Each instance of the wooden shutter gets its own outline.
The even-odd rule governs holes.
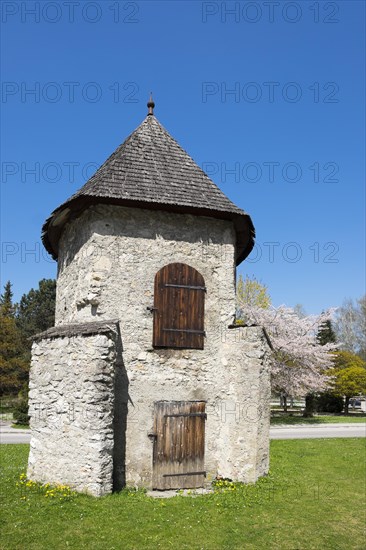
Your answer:
[[[162,490],[167,489],[194,488],[203,486],[206,474],[204,470],[204,457],[205,423],[206,418],[205,409],[205,402],[199,401],[185,401],[181,402],[161,401],[154,404],[154,439],[153,462],[153,488]]]
[[[204,308],[205,284],[202,275],[192,267],[182,263],[173,263],[165,266],[156,274],[154,294],[154,317],[153,346],[158,347],[204,349]]]

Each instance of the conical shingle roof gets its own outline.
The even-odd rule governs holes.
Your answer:
[[[91,204],[102,203],[117,204],[142,208],[165,210],[176,212],[185,212],[201,216],[206,216],[224,219],[230,219],[234,222],[237,234],[237,263],[241,262],[252,250],[254,239],[254,228],[249,216],[232,202],[200,168],[158,121],[154,115],[149,114],[142,123],[113,153],[79,191],[54,211],[43,227],[42,239],[47,251],[57,259],[59,237],[65,224]]]

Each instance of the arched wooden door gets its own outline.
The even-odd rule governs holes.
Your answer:
[[[153,347],[160,347],[204,349],[204,300],[206,288],[203,276],[195,269],[187,264],[179,263],[173,263],[165,266],[155,275],[154,300],[154,314]]]

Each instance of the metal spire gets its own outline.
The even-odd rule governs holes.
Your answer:
[[[152,97],[152,92],[150,92],[150,96],[149,100],[147,104],[148,110],[148,115],[154,115],[153,110],[155,106],[155,104]]]

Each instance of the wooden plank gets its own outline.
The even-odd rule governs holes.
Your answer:
[[[203,349],[204,343],[204,302],[205,284],[202,275],[192,267],[181,263],[173,263],[165,266],[156,274],[154,290],[154,320],[153,343],[154,347],[163,347],[184,348]]]
[[[190,488],[203,487],[205,475],[204,461],[205,410],[205,402],[170,402],[164,401],[155,403],[154,412],[154,430],[156,434],[153,453],[153,487],[160,490],[169,489]]]

